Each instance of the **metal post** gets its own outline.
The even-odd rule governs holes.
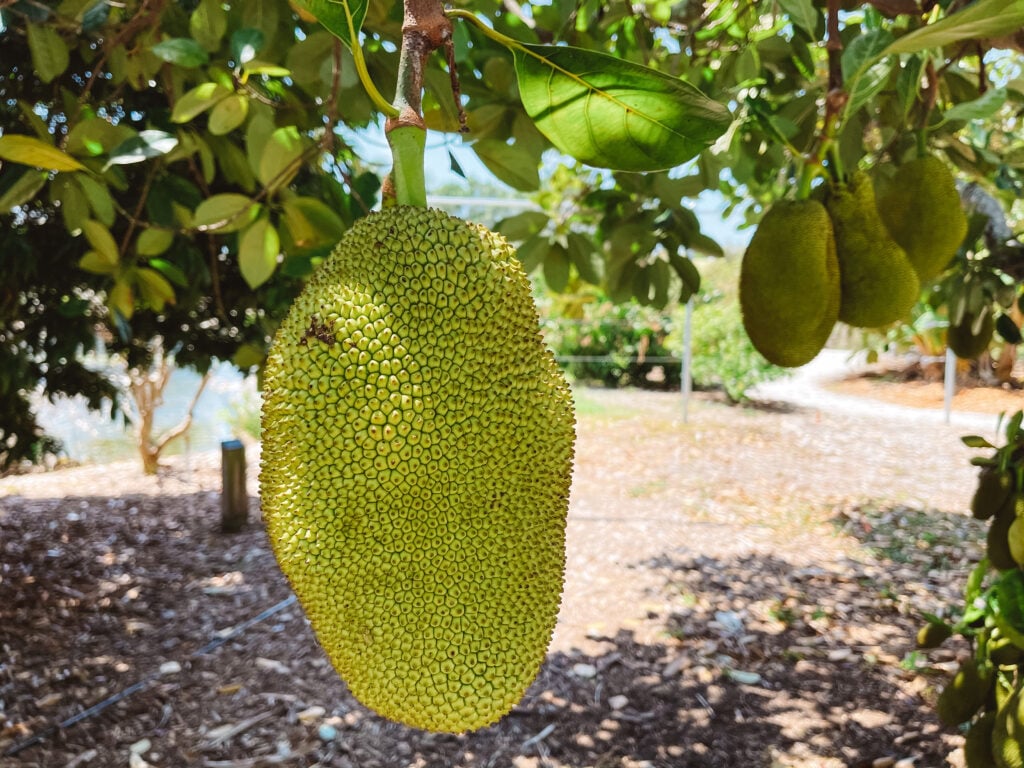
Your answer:
[[[227,533],[239,532],[248,522],[248,497],[246,485],[246,466],[244,446],[240,440],[230,440],[221,442],[222,455],[221,531]]]
[[[947,347],[946,351],[944,377],[944,409],[945,423],[949,425],[951,418],[952,402],[955,391],[956,381],[956,355]]]
[[[688,410],[690,398],[692,391],[692,325],[693,301],[692,296],[686,303],[683,340],[683,350],[681,366],[681,386],[683,422],[688,422]]]

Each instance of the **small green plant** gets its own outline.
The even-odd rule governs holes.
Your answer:
[[[1021,764],[1010,759],[1015,754],[1019,757],[1021,745],[1016,733],[1023,725],[1020,704],[1024,683],[1024,508],[1024,411],[1017,411],[1007,422],[1004,433],[1006,443],[998,448],[982,436],[970,435],[962,438],[967,447],[990,450],[992,454],[970,460],[979,469],[978,484],[970,505],[974,518],[989,521],[986,555],[968,576],[960,619],[954,622],[926,613],[927,622],[917,633],[918,648],[935,648],[956,634],[968,639],[973,651],[939,695],[936,707],[941,720],[951,726],[967,725],[968,741],[985,761],[967,764]]]

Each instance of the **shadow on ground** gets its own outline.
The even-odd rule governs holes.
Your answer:
[[[146,765],[216,768],[274,765],[445,768],[449,766],[596,767],[867,766],[880,757],[916,757],[918,765],[940,766],[958,738],[941,730],[928,705],[937,681],[915,663],[910,642],[918,622],[906,595],[935,593],[934,577],[913,557],[898,565],[878,543],[877,510],[846,511],[836,519],[840,528],[861,528],[867,558],[829,569],[799,568],[768,554],[720,561],[669,554],[633,565],[665,576],[638,628],[619,628],[613,636],[589,638],[587,650],[551,654],[522,704],[496,726],[463,736],[427,734],[383,721],[356,704],[324,659],[301,614],[294,606],[282,609],[209,652],[200,651],[222,632],[246,621],[290,595],[259,524],[231,537],[216,533],[220,499],[209,494],[0,500],[0,751],[9,749],[0,766],[126,765],[133,744]],[[27,748],[19,743],[156,673],[142,689]]]

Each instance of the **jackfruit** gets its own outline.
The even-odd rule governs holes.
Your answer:
[[[977,485],[971,501],[971,509],[973,517],[980,520],[984,520],[993,516],[1008,500],[1013,491],[1013,479],[1010,473],[1000,471],[996,466],[985,466],[979,472]]]
[[[1017,689],[997,712],[994,720],[991,739],[992,752],[995,765],[999,768],[1024,768],[1024,755],[1021,750],[1024,745],[1024,714],[1020,689]]]
[[[968,721],[985,703],[994,681],[994,676],[990,667],[981,667],[972,659],[967,659],[960,666],[956,674],[939,695],[935,709],[941,721],[947,725],[954,726]]]
[[[744,255],[741,265],[739,292],[744,327],[755,348],[770,362],[784,367],[796,367],[811,361],[827,342],[839,313],[839,274],[831,222],[825,209],[818,201],[778,201],[763,217]]]
[[[953,633],[952,626],[943,622],[931,621],[920,628],[916,636],[916,644],[919,649],[931,649],[939,647],[944,642],[951,637]]]
[[[971,724],[965,738],[964,748],[965,768],[995,768],[995,764],[992,749],[992,737],[996,714],[992,712],[987,712]]]
[[[981,318],[968,312],[964,313],[960,323],[950,325],[947,329],[947,345],[960,359],[971,360],[976,358],[988,349],[993,337],[995,324],[992,313],[988,307],[983,307]]]
[[[895,241],[903,248],[922,285],[927,284],[948,265],[966,236],[968,224],[952,174],[946,165],[935,156],[923,156],[900,166],[891,178],[878,177],[876,184],[877,207],[882,220]]]
[[[308,282],[278,330],[267,361],[264,388],[261,488],[263,508],[273,549],[330,660],[358,700],[385,717],[427,730],[461,732],[492,724],[515,705],[539,671],[557,618],[564,571],[564,539],[575,430],[571,393],[550,351],[544,347],[528,281],[513,249],[501,236],[438,211],[396,205],[358,220]]]
[[[1015,499],[1011,496],[1001,508],[997,510],[990,523],[986,538],[987,548],[987,556],[992,566],[1001,571],[1009,570],[1018,567],[1010,548],[1009,541],[1009,530],[1016,518]]]
[[[841,281],[841,296],[839,320],[856,327],[876,327],[886,325],[907,316],[919,296],[920,286],[917,275],[903,250],[890,236],[877,211],[872,183],[864,172],[855,172],[847,184],[835,184],[828,192],[825,203],[833,224]]]

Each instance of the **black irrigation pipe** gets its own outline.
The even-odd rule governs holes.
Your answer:
[[[146,688],[163,674],[158,671],[149,674],[137,682],[90,707],[25,739],[10,746],[3,752],[3,756],[13,756],[26,749],[39,743],[59,731],[73,726],[80,722],[96,715],[113,705]],[[294,594],[257,615],[239,624],[215,638],[186,658],[191,660],[210,652],[238,636],[254,625],[265,620],[296,602]]]

